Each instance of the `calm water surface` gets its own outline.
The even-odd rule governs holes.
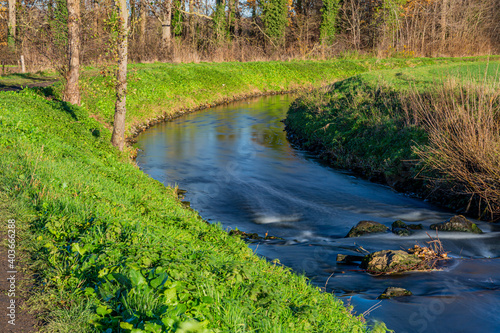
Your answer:
[[[311,281],[353,305],[356,313],[365,313],[368,320],[381,320],[397,332],[500,332],[500,227],[478,222],[485,234],[441,233],[440,237],[446,249],[454,259],[448,262],[442,271],[409,274],[387,277],[375,277],[361,271],[356,266],[336,265],[336,254],[359,254],[355,251],[360,245],[368,251],[408,248],[418,243],[423,245],[430,239],[424,230],[409,237],[401,237],[391,234],[381,234],[348,239],[344,237],[353,225],[362,220],[374,220],[389,225],[396,220],[421,223],[426,227],[433,223],[441,222],[454,215],[421,201],[396,193],[389,188],[359,179],[350,174],[329,168],[308,153],[292,147],[287,140],[282,121],[292,100],[292,96],[274,96],[232,104],[185,116],[150,129],[140,136],[137,145],[140,149],[137,162],[144,171],[166,185],[177,185],[187,191],[186,199],[206,219],[213,222],[220,221],[225,228],[282,237],[284,241],[261,241],[250,245],[257,253],[270,259],[278,258],[281,263],[307,275]],[[412,291],[415,296],[380,301],[376,298],[389,286],[403,287]]]

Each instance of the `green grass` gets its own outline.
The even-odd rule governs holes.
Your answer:
[[[363,76],[363,80],[366,84],[375,85],[382,85],[391,87],[394,91],[408,91],[409,89],[416,88],[421,90],[425,90],[452,78],[457,80],[482,82],[484,80],[490,84],[498,81],[500,77],[500,62],[496,60],[488,61],[450,63],[440,63],[413,68],[394,69],[369,73]]]
[[[500,62],[496,60],[487,61],[481,60],[476,62],[445,62],[413,68],[404,68],[376,71],[355,76],[339,82],[327,89],[308,94],[295,101],[287,115],[286,124],[289,131],[293,132],[303,146],[321,152],[323,157],[337,167],[351,169],[371,179],[387,183],[399,190],[415,192],[424,190],[425,181],[415,180],[414,176],[421,170],[414,148],[427,145],[427,135],[423,128],[410,123],[401,104],[401,98],[412,90],[427,91],[433,87],[444,84],[445,80],[469,81],[489,85],[499,81]]]

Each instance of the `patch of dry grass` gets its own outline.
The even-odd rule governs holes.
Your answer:
[[[433,180],[437,185],[446,187],[449,191],[470,196],[469,209],[473,204],[479,211],[479,216],[496,220],[500,214],[500,88],[497,80],[480,82],[449,80],[442,85],[436,85],[430,92],[422,93],[415,90],[408,95],[402,98],[403,109],[406,110],[407,122],[423,126],[427,132],[429,141],[427,145],[417,147],[416,152],[423,162],[424,167],[436,171],[439,177]]]

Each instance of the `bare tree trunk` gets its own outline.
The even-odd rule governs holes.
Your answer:
[[[195,32],[195,19],[196,19],[195,15],[189,15],[188,20],[188,37],[191,41],[193,45],[195,44],[195,40],[194,36]],[[189,11],[190,13],[194,13],[195,12],[194,7],[194,0],[189,0]]]
[[[68,18],[68,54],[69,66],[66,75],[66,85],[63,98],[65,101],[76,105],[80,105],[79,76],[79,72],[80,40],[80,0],[67,0]]]
[[[168,50],[170,46],[171,42],[171,22],[172,4],[172,0],[166,0],[161,25],[162,23],[162,45],[165,50]]]
[[[124,136],[125,130],[126,104],[127,74],[127,65],[128,57],[127,53],[128,45],[127,41],[128,29],[128,25],[127,18],[128,20],[127,1],[125,0],[116,0],[116,4],[118,8],[120,20],[119,45],[118,46],[118,70],[117,74],[116,97],[113,131],[111,141],[111,143],[121,151],[123,152],[125,140]]]
[[[24,56],[25,55],[21,55],[20,57],[21,71],[22,73],[26,73],[25,61]]]
[[[441,47],[443,51],[444,51],[446,40],[447,30],[447,26],[448,6],[448,1],[450,0],[443,0],[442,2],[441,15]]]
[[[234,17],[233,19],[234,13],[233,7],[234,3],[234,0],[227,0],[228,9],[227,12],[227,21],[226,26],[228,31],[232,31],[231,30],[233,23]]]
[[[8,11],[9,15],[8,28],[8,43],[10,47],[14,47],[15,45],[16,31],[16,0],[8,0]]]
[[[148,8],[147,0],[141,0],[140,3],[140,33],[139,42],[141,51],[144,50],[145,45],[146,33],[147,8]]]
[[[239,12],[239,0],[234,0],[234,34],[235,36],[239,36],[239,22],[238,22],[240,17]]]

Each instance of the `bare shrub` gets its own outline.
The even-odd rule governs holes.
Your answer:
[[[402,99],[402,104],[407,116],[407,122],[423,126],[427,132],[429,142],[427,146],[417,147],[416,152],[422,160],[425,167],[438,172],[442,176],[434,179],[435,184],[439,186],[445,185],[446,189],[455,193],[470,196],[469,207],[475,197],[479,216],[494,219],[500,215],[500,92],[496,78],[493,82],[485,80],[479,83],[469,80],[465,83],[458,80],[449,80],[443,85],[437,85],[430,93],[422,93],[415,90]]]

